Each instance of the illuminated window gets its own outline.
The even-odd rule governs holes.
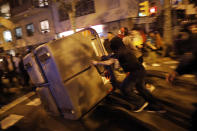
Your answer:
[[[34,28],[33,24],[28,24],[27,26],[26,24],[26,28],[27,34],[28,36],[32,36],[34,33]]]
[[[17,39],[21,39],[22,37],[22,28],[19,27],[15,29],[16,40]]]
[[[39,1],[38,5],[39,3],[39,7],[45,7],[49,5],[49,4],[48,0],[39,0],[38,3]]]
[[[7,19],[10,18],[11,14],[10,13],[10,8],[8,3],[0,6],[1,17],[3,17]]]
[[[11,31],[7,30],[3,32],[3,35],[5,42],[11,42],[12,40],[12,36]]]
[[[49,25],[49,24],[48,20],[43,20],[45,21],[41,21],[40,24],[41,28],[41,32],[44,33],[50,32]]]

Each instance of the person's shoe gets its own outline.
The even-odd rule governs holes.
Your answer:
[[[146,84],[146,88],[149,92],[153,92],[155,90],[155,86],[151,84],[146,83],[148,84]]]
[[[143,105],[135,110],[133,111],[136,112],[140,112],[144,110],[144,108],[145,108],[150,104],[147,102],[146,101]]]
[[[166,113],[166,110],[161,107],[157,106],[159,107],[155,106],[152,106],[151,105],[147,106],[144,110],[146,110],[148,112],[155,113],[153,112],[162,113]]]

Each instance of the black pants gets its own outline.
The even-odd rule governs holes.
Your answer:
[[[137,101],[139,100],[139,96],[138,96],[134,93],[133,92],[134,88],[138,89],[137,90],[144,99],[150,103],[148,104],[158,105],[156,98],[154,98],[150,92],[145,88],[145,70],[137,70],[137,71],[130,73],[124,80],[121,85],[120,89],[123,94],[124,95],[133,100],[133,101]]]

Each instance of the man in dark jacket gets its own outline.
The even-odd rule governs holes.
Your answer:
[[[118,60],[125,73],[128,73],[128,75],[123,81],[120,87],[122,94],[128,97],[132,97],[133,101],[135,98],[133,98],[134,94],[136,96],[133,92],[133,88],[137,87],[136,88],[137,90],[140,94],[147,102],[143,103],[145,104],[143,105],[134,111],[137,112],[141,111],[150,104],[149,105],[149,110],[156,111],[162,111],[162,109],[160,105],[159,105],[157,101],[145,87],[145,78],[146,72],[144,68],[141,63],[140,63],[136,57],[133,52],[132,52],[124,46],[123,42],[122,42],[121,38],[117,37],[115,37],[110,41],[111,43],[110,47],[114,54],[113,58],[110,59],[105,61],[93,61],[93,64],[96,65],[109,65],[113,64]]]

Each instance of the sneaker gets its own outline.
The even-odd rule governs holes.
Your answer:
[[[146,108],[147,107],[149,103],[147,102],[145,102],[142,106],[135,110],[134,112],[140,112],[144,110],[144,108]]]
[[[144,110],[146,110],[148,112],[155,113],[153,112],[162,113],[166,113],[166,109],[165,111],[162,107],[152,106],[151,105],[147,106]]]
[[[146,88],[149,92],[153,92],[155,90],[155,86],[151,84],[146,83],[148,84],[144,85],[146,86]]]

